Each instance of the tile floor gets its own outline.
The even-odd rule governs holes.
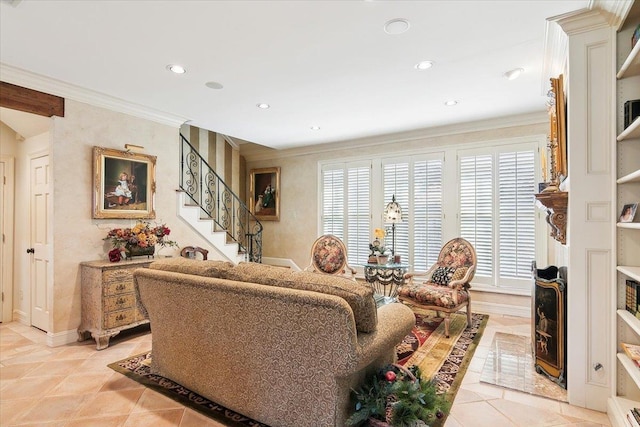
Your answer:
[[[52,348],[46,346],[44,333],[14,322],[0,325],[0,425],[4,427],[15,426],[72,427],[142,427],[147,426],[218,427],[223,425],[177,403],[107,368],[107,364],[151,349],[151,335],[146,331],[113,338],[110,348],[96,352],[94,343],[90,341]],[[495,333],[500,332],[529,335],[530,327],[529,319],[503,316],[491,316],[487,327],[452,407],[445,427],[501,427],[568,426],[593,427],[610,425],[606,414],[583,409],[553,400],[534,396],[480,382],[480,375]]]

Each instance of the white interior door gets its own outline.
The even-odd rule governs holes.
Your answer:
[[[30,217],[31,247],[28,251],[31,257],[31,324],[36,327],[47,332],[51,330],[50,317],[53,302],[52,233],[49,225],[52,212],[52,192],[51,175],[49,163],[49,155],[31,158],[30,170],[31,180],[31,196]]]

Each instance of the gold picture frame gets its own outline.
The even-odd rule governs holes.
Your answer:
[[[566,107],[563,83],[563,76],[562,74],[557,78],[551,78],[551,91],[554,102],[549,109],[550,125],[549,146],[551,163],[550,168],[552,185],[559,185],[561,181],[568,176],[567,153],[566,128],[566,116],[565,111]]]
[[[258,219],[262,221],[279,221],[280,217],[280,203],[281,195],[280,172],[280,167],[273,167],[269,168],[252,169],[250,172],[250,196],[249,205],[251,213]]]
[[[154,208],[156,185],[156,156],[95,146],[93,150],[93,219],[100,219],[110,218],[119,219],[152,219],[156,216]]]

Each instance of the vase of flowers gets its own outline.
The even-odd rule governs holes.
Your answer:
[[[166,246],[177,246],[176,242],[172,241],[167,238],[171,231],[165,224],[153,226],[147,222],[141,221],[131,228],[115,228],[109,231],[104,240],[110,240],[116,250],[123,250],[127,259],[130,259],[135,256],[153,256],[155,252],[155,245]]]
[[[369,244],[369,247],[371,252],[369,256],[369,263],[386,264],[389,258],[389,254],[386,249],[384,245],[384,239],[386,235],[386,231],[381,228],[374,228],[374,238],[373,242]]]

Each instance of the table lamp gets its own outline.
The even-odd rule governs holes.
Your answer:
[[[392,197],[392,201],[386,205],[384,212],[384,223],[392,223],[392,254],[395,255],[395,224],[402,222],[402,210],[400,206],[395,199],[395,193]]]

